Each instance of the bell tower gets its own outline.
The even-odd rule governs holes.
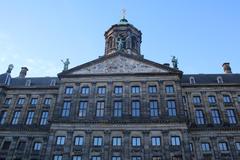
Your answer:
[[[120,20],[118,24],[113,25],[106,31],[104,35],[105,37],[105,54],[103,55],[109,55],[116,52],[119,52],[132,55],[141,56],[140,52],[141,42],[141,35],[142,35],[141,31],[136,28],[131,24],[128,21],[125,17],[125,15],[124,14],[121,20]]]

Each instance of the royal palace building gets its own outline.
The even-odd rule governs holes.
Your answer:
[[[230,63],[223,63],[224,74],[184,74],[177,66],[177,59],[173,57],[171,66],[167,63],[161,64],[145,59],[141,52],[142,33],[123,17],[119,23],[112,26],[105,33],[105,54],[94,60],[69,69],[68,68],[69,61],[64,61],[64,70],[55,77],[27,77],[27,67],[22,67],[19,77],[10,77],[14,65],[9,65],[7,72],[0,75],[0,160],[236,160],[240,159],[240,116],[240,74],[231,73]]]

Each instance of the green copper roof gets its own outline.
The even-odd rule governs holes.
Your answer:
[[[127,18],[126,20],[124,16],[120,21],[119,24],[128,24]]]

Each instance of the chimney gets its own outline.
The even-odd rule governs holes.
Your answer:
[[[225,74],[229,74],[232,73],[230,65],[230,63],[226,62],[228,63],[223,63],[223,65],[222,66]]]
[[[19,78],[25,78],[27,73],[28,69],[27,67],[21,67],[21,72],[20,70]]]
[[[167,63],[162,64],[167,67],[170,67],[170,65],[171,64]]]

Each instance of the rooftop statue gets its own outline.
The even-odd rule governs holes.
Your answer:
[[[174,56],[172,56],[172,64],[174,69],[178,69],[178,59]]]
[[[69,58],[67,58],[66,61],[61,60],[61,61],[64,65],[63,71],[69,70],[68,69],[68,67],[70,63]]]

